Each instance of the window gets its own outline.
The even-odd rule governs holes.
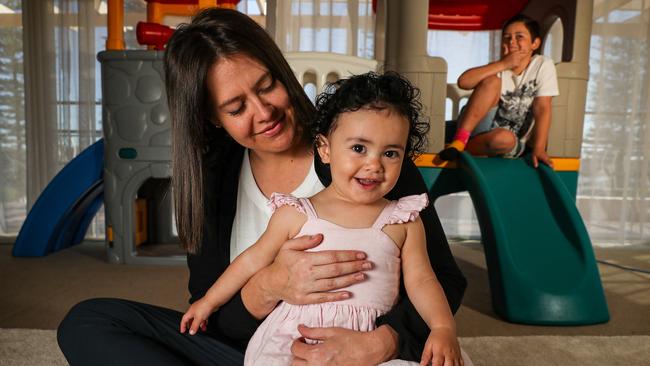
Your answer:
[[[459,76],[466,70],[470,68],[486,64],[496,60],[500,57],[500,31],[459,31],[437,30],[429,30],[427,37],[427,53],[431,56],[444,58],[448,64],[447,81],[448,84],[456,84]],[[454,118],[454,103],[452,99],[447,98],[445,113],[445,119],[450,120]],[[466,104],[468,98],[463,98],[459,100],[458,111]]]
[[[330,52],[355,56],[372,59],[374,55],[374,29],[375,15],[372,10],[372,1],[368,0],[281,0],[277,2],[278,12],[275,32],[280,48],[286,52],[306,51]]]
[[[563,39],[564,35],[563,30],[563,26],[560,18],[557,18],[554,22],[545,38],[544,42],[543,54],[553,59],[556,64],[562,61],[562,57]]]
[[[107,36],[106,18],[107,12],[107,0],[86,1],[72,0],[55,0],[48,3],[36,2],[24,3],[19,0],[0,0],[0,237],[13,237],[17,234],[26,216],[28,200],[35,200],[42,186],[59,170],[84,149],[102,137],[102,122],[100,65],[96,58],[97,53],[104,49]],[[24,53],[30,55],[26,47],[37,51],[48,49],[46,58],[34,59],[34,69],[53,76],[51,80],[38,79],[38,87],[31,88],[43,94],[35,105],[52,108],[40,113],[46,118],[36,118],[29,124],[37,131],[48,131],[35,139],[30,135],[30,145],[26,144],[28,131],[25,126],[25,110]],[[124,36],[127,49],[145,49],[136,42],[135,29],[137,22],[146,20],[146,2],[142,0],[124,0]],[[100,210],[88,233],[92,237],[104,237],[103,210]],[[239,2],[248,7],[244,12],[251,11],[263,18],[267,2],[259,0]],[[23,45],[23,17],[27,28],[35,30],[30,45]],[[43,163],[30,165],[26,162],[28,154]],[[52,149],[42,149],[43,144],[52,145]],[[29,100],[36,100],[30,93]],[[39,175],[38,179],[33,178],[34,174]]]

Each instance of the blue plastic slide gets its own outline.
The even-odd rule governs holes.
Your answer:
[[[53,179],[42,192],[27,216],[22,226],[13,248],[12,256],[23,257],[43,256],[79,243],[83,240],[88,226],[103,202],[103,179],[104,143],[102,139],[87,148],[65,166]]]
[[[518,323],[549,325],[572,325],[601,323],[609,320],[609,314],[591,242],[574,200],[554,171],[542,163],[537,170],[525,159],[475,158],[463,152],[458,165],[460,179],[470,193],[479,221],[488,269],[493,307],[498,314],[507,320]]]

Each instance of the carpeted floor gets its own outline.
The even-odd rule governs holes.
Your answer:
[[[530,326],[505,322],[496,315],[492,309],[489,285],[484,253],[480,244],[472,242],[452,245],[452,250],[460,267],[467,278],[469,284],[461,307],[456,316],[459,336],[469,337],[492,336],[566,335],[618,336],[627,335],[650,335],[650,274],[628,271],[611,266],[599,264],[599,269],[610,313],[610,321],[604,324],[570,327],[544,326]],[[595,248],[596,258],[617,264],[650,271],[650,245],[612,248]],[[646,364],[650,365],[650,358]]]
[[[472,358],[475,366],[492,365],[524,365],[529,366],[570,365],[610,366],[615,365],[639,366],[647,365],[650,360],[650,336],[618,336],[608,337],[586,336],[525,336],[521,337],[466,337],[459,339],[463,348]],[[9,366],[63,366],[68,364],[56,344],[56,334],[54,330],[16,329],[0,329],[0,365]]]
[[[0,365],[7,366],[50,366],[67,365],[65,358],[57,346],[55,330],[23,329],[0,329]]]
[[[461,343],[477,365],[650,365],[650,275],[603,265],[599,267],[612,319],[607,324],[573,327],[542,327],[507,323],[496,316],[491,307],[485,259],[479,243],[459,243],[452,245],[452,249],[469,282],[463,305],[456,316]],[[183,266],[151,266],[113,265],[105,262],[102,244],[86,244],[42,258],[12,258],[10,245],[0,245],[0,329],[0,365],[49,365],[66,364],[57,348],[53,330],[71,306],[81,300],[93,297],[121,297],[160,305],[181,310],[185,309],[187,296],[187,269]],[[610,249],[596,248],[596,257],[612,262],[650,270],[650,246]]]

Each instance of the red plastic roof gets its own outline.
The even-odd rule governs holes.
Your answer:
[[[144,0],[148,3],[152,3],[171,4],[196,4],[199,2],[196,0]]]
[[[502,25],[506,20],[522,11],[529,1],[527,0],[429,0],[429,13],[428,28],[442,30],[487,30],[500,29]]]
[[[194,4],[198,4],[198,0],[144,0],[148,3],[172,4],[187,4],[191,5]],[[228,4],[232,5],[236,5],[238,4],[240,0],[219,0],[218,3],[220,5]]]

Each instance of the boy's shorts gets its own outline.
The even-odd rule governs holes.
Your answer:
[[[499,128],[507,130],[512,132],[515,137],[516,142],[512,150],[502,155],[504,157],[511,158],[515,158],[521,156],[524,152],[526,148],[526,137],[522,138],[517,138],[515,133],[511,131],[508,127],[495,126],[493,122],[496,115],[497,109],[499,107],[492,107],[478,124],[472,132],[470,138],[480,134],[488,132],[494,129]],[[459,115],[459,119],[464,111],[464,107]]]

